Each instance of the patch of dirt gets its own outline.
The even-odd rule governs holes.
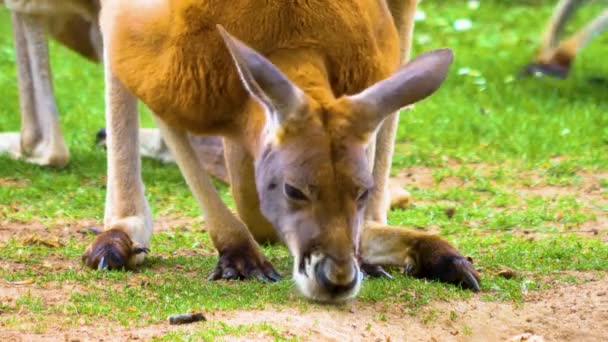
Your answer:
[[[61,241],[71,237],[88,237],[84,229],[90,227],[103,229],[103,222],[91,219],[75,220],[60,219],[56,220],[49,224],[44,224],[40,222],[34,221],[26,223],[10,221],[0,221],[0,241],[5,241],[11,238],[23,239],[29,236],[33,236],[45,239],[57,238]],[[172,231],[176,229],[204,231],[204,223],[202,218],[168,218],[154,218],[154,232],[167,231]]]
[[[399,174],[392,178],[399,184],[407,190],[413,188],[430,188],[434,187],[435,183],[432,174],[432,168],[426,167],[412,167],[403,169]]]
[[[603,206],[608,205],[608,195],[604,194],[604,191],[601,186],[601,182],[608,179],[608,173],[599,173],[579,172],[578,175],[581,179],[581,184],[576,186],[565,186],[543,185],[540,183],[536,183],[537,185],[526,187],[520,187],[514,190],[522,196],[527,197],[539,196],[544,198],[551,199],[563,197],[573,196],[587,206]]]
[[[583,284],[558,284],[550,290],[529,293],[522,304],[482,301],[479,294],[465,300],[432,303],[421,309],[415,314],[398,303],[372,305],[356,302],[341,306],[314,306],[303,311],[296,308],[267,308],[263,310],[221,311],[204,313],[209,322],[221,322],[231,325],[271,324],[285,337],[299,336],[302,340],[345,341],[504,341],[525,333],[541,336],[547,341],[605,341],[608,337],[608,279],[592,276]],[[80,324],[68,324],[60,317],[49,318],[46,330],[39,333],[31,332],[34,322],[23,324],[19,330],[0,326],[0,341],[55,340],[59,338],[69,340],[148,340],[174,331],[193,332],[204,328],[206,323],[182,326],[171,326],[164,322],[144,327],[123,327],[101,320],[94,325]],[[45,295],[45,299],[55,304],[64,301],[71,291],[81,290],[67,285],[57,290],[36,290]],[[227,340],[241,341],[256,340],[274,340],[274,336],[256,331],[244,337],[226,337]],[[7,284],[0,284],[0,299],[22,295],[26,290],[22,287],[7,289]]]
[[[602,182],[608,181],[608,172],[601,172],[593,173],[586,171],[578,171],[577,176],[581,178],[580,185],[573,186],[571,185],[565,186],[547,185],[544,178],[536,171],[523,171],[517,175],[517,179],[526,179],[529,185],[517,184],[508,190],[523,199],[539,196],[548,201],[571,196],[575,197],[577,202],[583,204],[579,211],[590,213],[595,216],[595,220],[586,222],[577,227],[568,229],[557,218],[555,224],[562,231],[572,232],[587,236],[597,236],[604,241],[608,241],[608,213],[604,208],[608,207],[608,197],[606,189],[602,188]],[[470,184],[459,177],[449,176],[436,182],[433,177],[432,168],[426,167],[410,167],[402,170],[397,176],[393,178],[393,182],[407,190],[415,189],[436,188],[443,190],[466,187]],[[475,173],[487,176],[498,167],[481,163],[466,165],[474,169]],[[533,238],[538,234],[534,234],[524,231],[516,231],[513,233]],[[458,202],[441,201],[445,206],[458,207]],[[414,198],[412,200],[413,204],[426,202]],[[454,169],[460,166],[454,163]],[[511,184],[498,185],[504,187]]]

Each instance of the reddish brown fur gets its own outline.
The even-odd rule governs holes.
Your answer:
[[[215,24],[222,24],[228,31],[267,57],[285,73],[297,85],[322,106],[336,97],[357,92],[390,75],[399,65],[399,44],[396,31],[388,10],[374,0],[342,1],[295,1],[290,10],[283,2],[263,2],[243,0],[231,2],[229,10],[221,0],[201,1],[162,1],[140,8],[141,4],[122,4],[116,18],[110,46],[113,70],[123,82],[159,116],[169,124],[185,128],[196,133],[233,135],[252,115],[242,110],[247,106],[259,106],[250,101],[239,79],[228,52],[215,28]],[[306,65],[294,64],[292,60],[296,54],[299,61],[309,61]],[[317,80],[327,84],[314,84],[308,80]],[[264,120],[264,115],[257,115],[255,120]],[[287,21],[292,30],[285,30]],[[314,78],[311,73],[320,74]]]

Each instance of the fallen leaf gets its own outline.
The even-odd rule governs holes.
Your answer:
[[[43,238],[38,236],[32,235],[30,235],[22,240],[22,244],[25,246],[29,246],[40,245],[49,247],[54,248],[58,248],[64,246],[64,244],[59,240],[60,239],[55,237],[53,238]]]
[[[497,275],[502,277],[506,279],[513,279],[518,277],[519,276],[517,272],[514,270],[508,268],[504,268],[497,273]]]
[[[34,279],[25,279],[25,280],[9,282],[6,282],[7,284],[16,286],[29,285],[30,285],[36,282],[35,281]]]

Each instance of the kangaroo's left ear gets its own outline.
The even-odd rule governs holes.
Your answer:
[[[374,131],[386,116],[406,106],[426,98],[438,89],[446,77],[454,57],[451,49],[439,49],[421,55],[405,65],[392,76],[373,85],[359,93],[348,98],[363,116],[357,122],[358,127],[361,132],[368,133]]]

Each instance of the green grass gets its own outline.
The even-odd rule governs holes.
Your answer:
[[[592,272],[608,270],[608,247],[600,238],[575,232],[608,212],[606,201],[585,201],[580,192],[563,191],[550,198],[518,190],[546,186],[577,190],[584,186],[583,173],[605,173],[608,169],[608,119],[605,101],[606,86],[588,81],[594,76],[608,77],[608,64],[602,62],[608,35],[599,37],[578,56],[569,80],[559,81],[547,78],[518,79],[513,76],[531,59],[539,35],[552,9],[553,1],[484,1],[477,10],[469,9],[464,1],[422,2],[427,19],[417,23],[414,54],[443,46],[454,48],[456,58],[444,87],[436,94],[402,115],[393,172],[398,174],[403,168],[432,167],[432,186],[411,186],[415,206],[391,213],[391,224],[435,230],[452,242],[483,269],[482,300],[523,301],[523,290],[541,290],[553,285],[547,279],[579,282],[573,271]],[[59,248],[24,245],[19,238],[0,242],[0,263],[16,265],[14,269],[0,268],[0,278],[6,281],[35,280],[33,291],[14,302],[0,302],[0,323],[17,329],[34,321],[37,330],[45,331],[45,317],[63,315],[71,324],[94,323],[99,317],[127,326],[142,326],[164,322],[168,315],[199,308],[204,311],[294,306],[304,311],[313,306],[296,295],[289,277],[291,261],[284,247],[264,247],[265,253],[287,279],[271,285],[254,282],[209,282],[204,280],[217,261],[208,235],[195,225],[154,234],[151,255],[137,272],[95,272],[83,269],[78,260],[90,237],[69,236]],[[52,43],[52,65],[61,122],[73,158],[64,170],[47,169],[0,157],[0,222],[41,223],[59,231],[61,224],[89,218],[101,222],[105,192],[105,155],[93,143],[95,133],[103,124],[103,85],[101,68]],[[471,293],[446,285],[397,275],[393,281],[377,279],[366,281],[358,302],[403,306],[412,314],[436,300],[457,300],[470,297]],[[176,166],[144,160],[143,175],[147,194],[155,217],[200,217],[200,213]],[[14,60],[8,13],[0,9],[0,131],[19,130],[18,104]],[[281,340],[281,329],[270,325],[231,326],[215,322],[197,333],[173,332],[162,339],[209,340],[223,336],[262,332]],[[63,303],[50,305],[39,291],[58,286],[76,286]],[[601,5],[595,3],[579,12],[573,26],[579,25],[599,11]],[[473,25],[469,31],[453,30],[454,19],[471,18]],[[506,266],[522,275],[508,281],[495,273]],[[69,265],[55,269],[44,264],[50,259],[71,260]],[[604,177],[598,184],[604,200],[608,194],[608,180]],[[153,126],[148,112],[142,108],[142,125]],[[32,314],[27,322],[17,316],[17,312]],[[453,218],[446,215],[445,210],[455,208]],[[230,199],[225,187],[221,187],[222,197]],[[454,180],[458,185],[444,186]]]

